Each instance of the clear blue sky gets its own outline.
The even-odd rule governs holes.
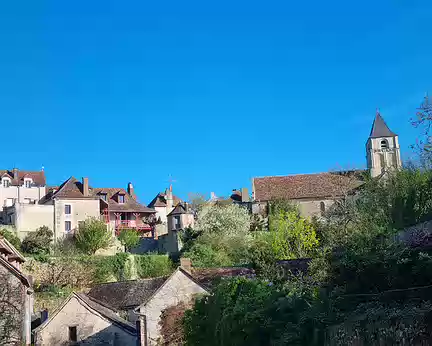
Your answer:
[[[431,1],[402,0],[360,1],[224,1],[42,1],[3,1],[0,6],[0,111],[2,122],[1,168],[38,169],[44,165],[49,184],[58,184],[70,176],[89,176],[91,186],[120,187],[132,181],[141,200],[148,203],[154,195],[168,185],[169,173],[178,181],[174,185],[175,192],[185,198],[189,191],[227,195],[234,188],[249,186],[252,176],[321,172],[339,167],[361,167],[365,165],[365,144],[377,106],[392,130],[398,133],[405,158],[417,132],[408,124],[425,92],[432,89]]]

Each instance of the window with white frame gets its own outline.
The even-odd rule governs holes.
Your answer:
[[[71,205],[67,204],[65,206],[65,213],[66,215],[70,215],[71,213]]]
[[[2,177],[2,183],[3,187],[7,187],[6,188],[10,186],[11,184],[11,180],[8,178],[4,177],[3,179]]]
[[[65,221],[65,232],[70,232],[72,228],[71,225],[71,221]]]
[[[125,196],[123,195],[118,195],[118,203],[122,204],[125,203]]]
[[[24,184],[25,188],[31,188],[32,183],[32,179],[24,179]]]
[[[179,215],[175,216],[174,217],[174,228],[176,229],[180,229],[181,227],[181,220]]]

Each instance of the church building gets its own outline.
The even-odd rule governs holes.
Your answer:
[[[341,199],[349,195],[363,183],[361,178],[363,170],[351,171],[328,172],[312,174],[303,174],[283,176],[276,176],[256,177],[252,179],[253,213],[266,213],[268,202],[277,199],[284,199],[289,200],[298,205],[301,213],[304,217],[321,216],[337,199]],[[366,146],[367,171],[373,178],[382,176],[387,172],[402,168],[398,135],[390,130],[379,112],[377,111]]]

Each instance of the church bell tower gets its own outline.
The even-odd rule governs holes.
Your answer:
[[[371,132],[366,144],[367,158],[367,166],[370,171],[371,177],[375,177],[388,171],[398,169],[402,167],[398,137],[396,134],[391,131],[378,111],[377,112],[372,127]]]

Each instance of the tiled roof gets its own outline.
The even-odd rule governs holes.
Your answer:
[[[391,131],[380,114],[381,113],[377,112],[371,129],[370,138],[389,137],[393,137],[397,135]]]
[[[10,170],[0,170],[0,177],[6,174],[11,178],[11,185],[16,186],[20,186],[24,184],[24,178],[31,178],[33,182],[33,183],[39,186],[45,186],[46,184],[46,180],[45,176],[44,171],[31,171],[19,170],[17,171],[18,175],[18,179],[14,179],[14,172]]]
[[[110,211],[117,212],[134,212],[153,213],[157,212],[155,210],[139,203],[133,198],[129,195],[125,189],[121,188],[92,188],[90,192],[91,196],[100,197],[102,193],[107,195],[107,200]],[[124,203],[118,203],[117,199],[118,195],[124,195]]]
[[[254,269],[243,267],[224,267],[222,268],[192,268],[192,277],[199,283],[205,287],[210,287],[217,283],[220,279],[230,277],[249,277],[255,275]]]
[[[125,281],[100,284],[93,287],[88,294],[89,296],[102,302],[119,310],[124,310],[141,305],[145,301],[147,301],[158,288],[165,282],[168,277],[164,276],[155,278]]]
[[[120,188],[93,188],[89,187],[89,196],[84,196],[83,191],[83,184],[74,177],[71,177],[59,186],[56,192],[51,189],[44,198],[41,203],[44,203],[50,199],[59,198],[69,198],[92,199],[96,199],[101,198],[102,193],[107,195],[107,202],[110,211],[117,212],[132,212],[153,213],[157,212],[155,210],[147,207],[139,203],[127,193],[126,189]],[[124,195],[124,203],[118,203],[117,197],[119,194]]]
[[[317,174],[307,174],[284,176],[271,176],[267,177],[253,178],[254,199],[258,201],[268,201],[274,199],[290,199],[339,197],[352,190],[360,186],[362,182],[353,176],[335,173],[319,173]]]
[[[177,215],[190,213],[190,212],[186,210],[186,206],[182,203],[178,203],[174,209],[167,215]]]
[[[159,194],[155,196],[155,198],[147,205],[152,208],[155,207],[165,207],[167,206],[166,201],[166,194],[162,193],[157,193]],[[182,202],[182,200],[176,196],[174,194],[173,197],[173,204],[174,206]]]

